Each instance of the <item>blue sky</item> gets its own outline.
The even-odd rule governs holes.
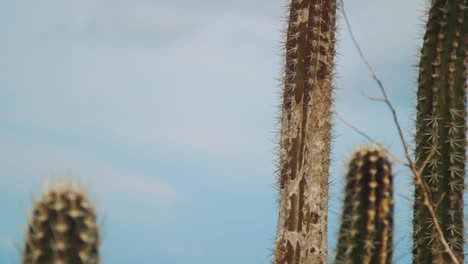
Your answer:
[[[104,263],[205,263],[244,264],[268,263],[272,252],[277,216],[274,168],[278,107],[280,101],[281,43],[286,0],[233,1],[191,0],[43,0],[0,0],[0,206],[0,263],[19,263],[23,232],[33,197],[40,196],[45,179],[74,175],[87,187],[98,207],[104,237],[102,253]],[[405,130],[411,131],[416,71],[411,65],[416,63],[423,26],[424,1],[384,0],[347,0],[346,6],[349,19],[362,48],[386,85]],[[340,26],[336,74],[335,109],[346,119],[401,155],[402,150],[389,112],[383,104],[367,100],[362,94],[378,96],[378,90],[351,43],[343,22],[339,20]],[[344,170],[350,153],[365,140],[336,119],[334,131],[330,217],[330,249],[334,247],[342,195]],[[397,260],[409,259],[410,204],[404,197],[410,197],[409,177],[403,168],[396,166],[397,212]]]

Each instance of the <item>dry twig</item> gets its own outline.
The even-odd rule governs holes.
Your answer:
[[[400,157],[392,152],[391,152],[382,144],[373,138],[363,131],[358,128],[354,125],[346,120],[336,111],[334,113],[337,118],[346,125],[356,132],[364,137],[369,141],[374,144],[375,144],[381,148],[386,150],[386,151],[393,159],[394,160],[403,165],[409,167],[409,165],[403,161]]]

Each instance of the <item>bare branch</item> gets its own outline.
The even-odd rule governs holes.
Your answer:
[[[347,126],[356,132],[364,137],[369,141],[375,144],[381,148],[384,149],[388,149],[382,144],[374,139],[366,133],[355,126],[351,123],[346,120],[336,111],[335,112],[335,116],[342,122]],[[408,167],[410,166],[406,163],[397,155],[387,150],[387,152],[394,160],[403,165]]]
[[[367,95],[363,90],[362,92],[363,96],[370,100],[375,101],[381,102],[385,102],[385,98],[378,97],[372,96]]]

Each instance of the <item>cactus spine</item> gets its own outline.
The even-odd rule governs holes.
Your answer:
[[[289,9],[289,17],[286,44],[286,58],[283,99],[282,106],[279,173],[280,205],[274,263],[278,264],[315,263],[327,263],[327,225],[328,193],[328,175],[330,155],[331,126],[332,82],[334,64],[335,40],[336,0],[292,0]]]
[[[343,208],[342,220],[339,236],[335,263],[339,264],[352,263],[368,264],[372,263],[379,264],[392,264],[393,240],[393,179],[391,171],[391,165],[383,150],[365,147],[359,150],[354,154],[349,164],[348,171],[346,178],[345,197]]]
[[[44,195],[40,201],[35,202],[32,218],[29,224],[22,260],[22,264],[95,264],[99,263],[98,249],[100,241],[97,227],[95,210],[88,201],[86,194],[80,191],[74,186],[67,183],[55,187]]]
[[[467,55],[468,41],[468,18],[466,14],[467,6],[467,0],[433,0],[429,13],[419,69],[418,89],[416,145],[416,165],[418,169],[422,169],[422,180],[428,187],[433,206],[446,240],[459,262],[463,264],[463,236],[464,232],[463,223],[463,198],[466,156],[465,157],[466,137],[466,84],[468,61]],[[413,246],[413,263],[451,263],[448,254],[444,253],[438,241],[426,209],[422,203],[421,190],[417,187],[415,191]],[[422,166],[427,159],[427,166]]]

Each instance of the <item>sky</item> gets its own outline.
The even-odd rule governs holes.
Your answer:
[[[64,177],[76,178],[86,188],[97,207],[103,236],[102,263],[245,264],[269,263],[274,246],[278,209],[274,167],[281,89],[282,45],[287,0],[230,1],[191,0],[42,0],[0,0],[0,161],[0,263],[19,263],[24,233],[33,198],[40,197],[45,181]],[[345,4],[348,17],[362,49],[386,86],[406,134],[413,131],[412,117],[414,112],[416,65],[423,30],[425,1],[385,0],[346,0]],[[402,157],[402,148],[389,111],[382,103],[369,100],[366,96],[380,96],[378,89],[353,46],[343,20],[339,18],[336,76],[335,109],[340,115]],[[367,141],[335,117],[331,167],[329,245],[332,257],[339,222],[346,164],[353,150]],[[411,186],[408,172],[395,163],[396,205],[396,264],[410,260],[410,208]]]

